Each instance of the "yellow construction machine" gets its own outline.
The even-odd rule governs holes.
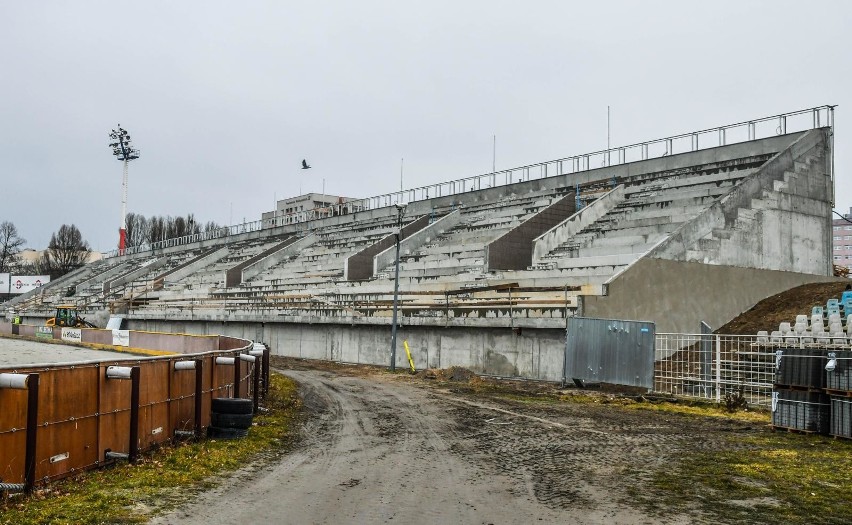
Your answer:
[[[85,327],[90,328],[97,328],[95,325],[87,321],[78,314],[76,305],[58,305],[56,312],[55,317],[47,320],[45,324],[47,326],[53,326],[66,327],[81,328]]]

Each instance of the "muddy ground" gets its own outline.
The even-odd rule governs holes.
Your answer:
[[[273,366],[300,383],[305,409],[303,429],[293,449],[268,462],[248,467],[190,504],[152,522],[178,524],[237,523],[469,523],[519,524],[534,523],[690,523],[714,521],[698,512],[680,515],[656,511],[635,501],[635,493],[653,491],[649,478],[689,451],[729,447],[732,433],[764,432],[761,426],[731,419],[700,418],[627,409],[606,404],[607,394],[596,394],[601,402],[557,403],[549,400],[560,394],[558,386],[531,382],[490,384],[463,372],[422,373],[418,376],[394,375],[373,368],[276,358]]]

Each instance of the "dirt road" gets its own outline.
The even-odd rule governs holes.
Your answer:
[[[684,428],[685,418],[649,417],[641,411],[614,410],[609,407],[570,403],[526,403],[485,396],[473,396],[381,375],[363,377],[327,370],[293,369],[284,372],[301,384],[307,418],[298,448],[270,463],[245,469],[188,505],[152,522],[161,524],[258,523],[326,524],[359,523],[454,523],[487,524],[570,523],[695,523],[696,516],[650,516],[629,502],[628,489],[642,486],[644,480],[683,448],[712,446],[712,433],[696,427]]]

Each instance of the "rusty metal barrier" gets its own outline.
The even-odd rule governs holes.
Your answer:
[[[210,423],[210,406],[213,398],[234,396],[256,399],[261,362],[246,354],[255,347],[249,340],[223,336],[200,336],[131,332],[116,338],[133,346],[144,341],[149,349],[161,350],[165,347],[180,354],[145,358],[130,357],[123,359],[40,365],[29,365],[0,368],[0,488],[31,491],[33,486],[107,464],[123,458],[133,461],[140,452],[191,433],[198,437]],[[83,330],[81,339],[105,339],[104,330]],[[37,327],[19,325],[20,333],[36,333]],[[0,333],[11,333],[11,326],[0,322]],[[217,364],[225,356],[230,357],[231,364]],[[180,345],[192,350],[181,353]],[[195,373],[183,372],[191,368]]]

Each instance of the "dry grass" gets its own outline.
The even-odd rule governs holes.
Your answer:
[[[728,449],[696,453],[682,459],[676,464],[657,473],[651,484],[656,490],[644,494],[639,490],[634,496],[652,509],[665,513],[696,506],[715,522],[746,523],[830,524],[849,523],[852,518],[852,499],[848,496],[852,481],[852,442],[818,436],[768,432],[741,438]],[[646,494],[655,494],[649,499]]]

